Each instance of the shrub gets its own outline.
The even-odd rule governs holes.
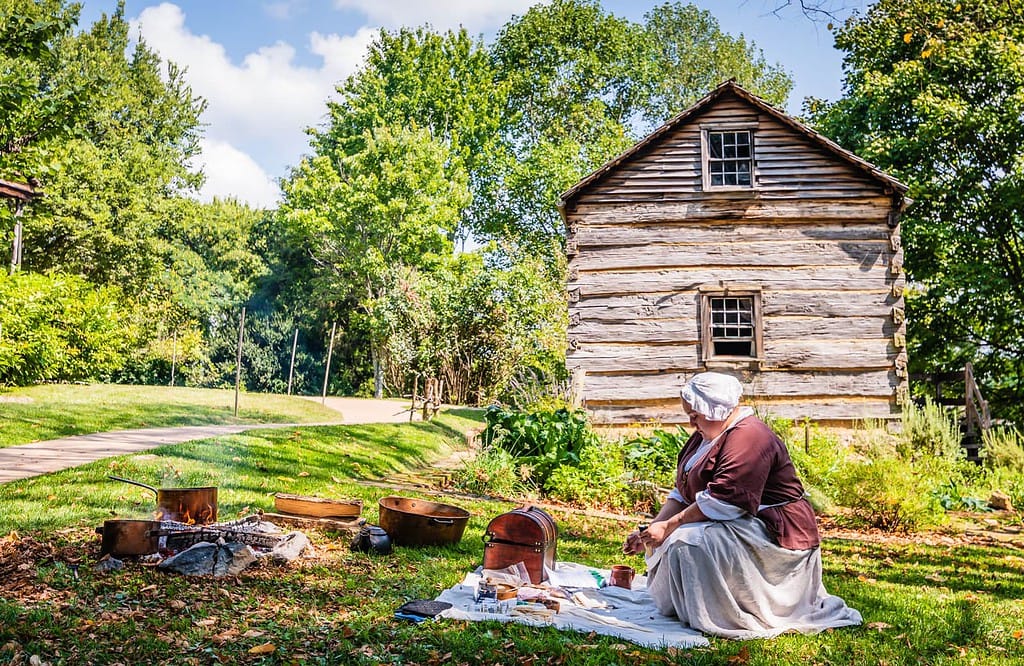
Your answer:
[[[932,498],[930,484],[916,474],[912,466],[898,456],[877,455],[877,457],[847,461],[838,470],[834,478],[836,499],[842,506],[847,507],[862,523],[888,531],[908,531],[941,521],[941,513]]]
[[[678,454],[690,435],[680,426],[675,433],[658,430],[647,436],[637,436],[624,440],[622,444],[624,461],[626,467],[636,479],[642,479],[650,484],[671,487],[674,483]]]
[[[599,437],[590,428],[585,411],[579,410],[558,409],[553,411],[539,411],[525,412],[492,405],[485,413],[486,426],[481,436],[483,445],[500,447],[516,458],[518,463],[531,469],[533,481],[542,488],[554,470],[563,465],[576,465],[579,461],[579,454],[587,444],[597,444]]]
[[[915,460],[925,456],[931,456],[948,460],[957,460],[965,458],[965,452],[961,444],[961,435],[959,426],[954,415],[943,407],[926,398],[922,407],[911,403],[904,408],[902,418],[902,429],[898,437],[897,448],[904,459]]]
[[[562,465],[553,471],[545,486],[548,496],[557,500],[582,506],[641,513],[651,512],[660,504],[659,489],[656,485],[635,474],[626,467],[626,447],[622,441],[602,443],[596,442],[588,443],[581,451],[577,465]]]
[[[985,467],[992,470],[1002,468],[1014,474],[1024,475],[1024,434],[1013,428],[993,428],[983,433],[983,445],[981,451],[982,460]]]
[[[497,446],[484,447],[474,458],[467,461],[463,467],[455,472],[454,479],[459,488],[467,492],[483,495],[509,498],[527,496],[535,493],[536,488],[529,482],[529,478],[523,479],[524,471],[511,454]]]
[[[78,276],[18,273],[12,276],[0,275],[0,384],[27,384],[43,381],[72,381],[108,378],[124,366],[139,336],[139,322],[134,320],[130,308],[122,305],[123,295],[114,287],[94,287]]]

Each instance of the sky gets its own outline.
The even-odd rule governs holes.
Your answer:
[[[273,207],[281,196],[277,182],[310,151],[306,128],[321,125],[336,85],[360,67],[366,47],[378,30],[428,24],[439,31],[464,26],[470,34],[490,42],[498,29],[516,15],[522,15],[536,0],[126,0],[126,15],[134,32],[165,59],[184,67],[193,92],[207,101],[200,165],[207,177],[200,198],[234,198],[257,207]],[[716,16],[724,33],[743,36],[761,50],[768,62],[781,65],[795,81],[787,111],[797,115],[806,96],[834,100],[841,96],[842,54],[836,50],[825,20],[813,21],[801,12],[799,0],[688,0]],[[602,0],[605,10],[636,22],[664,0]],[[115,9],[117,0],[82,0],[81,29]],[[841,19],[865,7],[867,0],[824,0]]]

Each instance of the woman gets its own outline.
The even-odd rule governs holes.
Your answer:
[[[827,594],[821,582],[822,568],[815,517],[784,444],[748,407],[739,407],[742,386],[734,377],[708,372],[694,376],[681,391],[683,407],[695,431],[679,453],[675,486],[654,521],[643,531],[630,534],[623,549],[627,554],[648,551],[648,589],[662,614],[678,616],[683,623],[708,634],[741,639],[773,636],[789,631],[814,634],[827,628],[861,624],[861,615],[838,598]]]

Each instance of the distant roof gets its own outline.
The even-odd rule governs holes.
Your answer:
[[[34,189],[30,184],[26,183],[16,182],[0,179],[0,196],[8,198],[12,198],[27,201],[36,196],[42,194]]]
[[[618,156],[610,160],[560,195],[559,208],[566,206],[583,191],[649,146],[687,122],[713,104],[726,93],[732,93],[796,131],[879,182],[902,195],[908,191],[908,186],[885,173],[865,160],[844,149],[830,139],[808,127],[737,84],[733,79],[721,84],[692,106],[668,121]]]

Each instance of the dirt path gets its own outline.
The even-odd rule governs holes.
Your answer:
[[[160,446],[260,429],[299,426],[375,423],[396,423],[409,421],[408,402],[354,398],[328,397],[322,404],[340,413],[340,420],[322,424],[297,424],[291,423],[226,425],[171,427],[116,431],[73,436],[0,449],[0,484],[65,469],[102,459],[152,449]],[[321,402],[321,398],[311,397],[310,400]]]

